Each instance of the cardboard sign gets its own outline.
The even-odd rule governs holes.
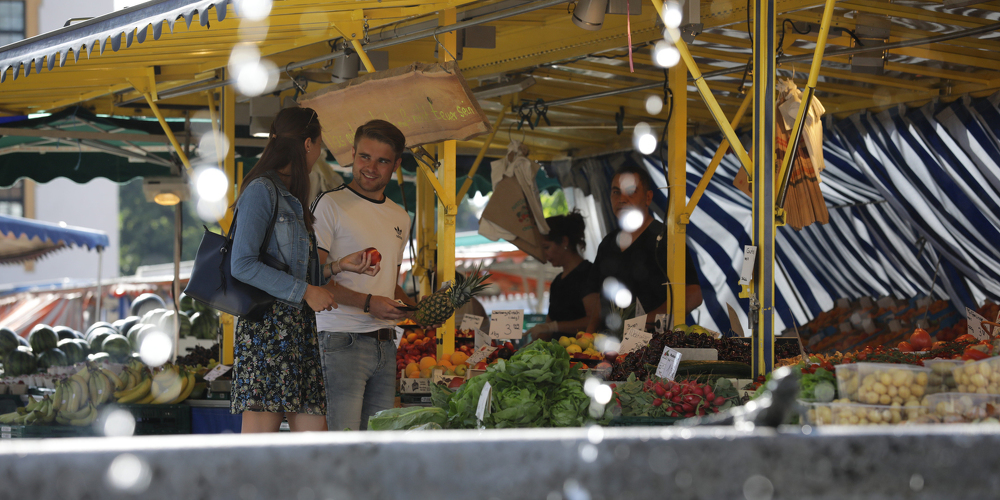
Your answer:
[[[476,349],[470,357],[465,361],[471,366],[473,366],[479,362],[487,359],[490,354],[491,354],[498,349],[490,345],[485,345],[481,347]]]
[[[749,285],[752,278],[754,267],[756,262],[755,258],[757,250],[757,246],[747,245],[746,244],[744,254],[744,259],[741,272],[740,279],[738,283],[742,285]]]
[[[491,340],[490,336],[486,333],[482,331],[477,329],[474,335],[474,348],[477,349],[485,345],[491,345]]]
[[[454,62],[442,64],[413,63],[407,66],[369,74],[302,96],[298,101],[301,106],[315,110],[323,127],[324,143],[341,166],[353,165],[352,149],[355,133],[358,127],[373,119],[384,119],[398,127],[406,137],[408,147],[451,140],[465,140],[491,131],[490,123]]]
[[[731,305],[727,303],[728,312],[730,321],[730,326],[732,331],[741,337],[746,337],[745,331],[743,328],[742,323],[735,309]]]
[[[655,373],[657,377],[673,380],[675,376],[682,357],[681,353],[669,347],[665,347]]]
[[[394,340],[396,348],[398,349],[402,339],[405,334],[405,333],[404,329],[396,325],[395,330],[395,338]]]
[[[967,327],[968,333],[980,340],[988,340],[990,335],[983,329],[982,322],[988,320],[984,317],[974,310],[967,307]]]
[[[509,176],[499,181],[494,188],[493,193],[482,214],[481,219],[491,222],[512,233],[515,237],[513,244],[542,263],[546,264],[547,260],[541,248],[542,237],[524,193],[515,177]]]
[[[491,392],[492,390],[490,382],[486,382],[481,392],[477,407],[476,414],[477,419],[480,423],[485,419],[486,415],[491,412]]]
[[[494,310],[491,314],[490,321],[490,338],[499,340],[502,339],[520,339],[523,335],[523,310]]]
[[[627,330],[619,348],[619,354],[627,354],[635,351],[647,345],[652,338],[651,334],[634,328]]]
[[[400,378],[400,392],[410,394],[414,393],[421,394],[430,392],[431,378],[416,378],[412,379],[406,378]]]
[[[470,314],[465,314],[462,319],[460,330],[470,330],[475,331],[481,328],[482,325],[485,318],[481,316]]]
[[[646,319],[647,315],[643,314],[645,315],[637,316],[635,318],[624,321],[623,331],[627,332],[633,329],[643,332],[645,331]]]
[[[212,382],[220,376],[224,374],[229,371],[233,367],[229,366],[220,364],[207,373],[203,377],[206,382]]]
[[[655,333],[664,333],[672,328],[673,324],[672,319],[672,314],[655,314],[654,327]]]

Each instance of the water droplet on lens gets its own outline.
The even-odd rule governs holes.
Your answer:
[[[581,446],[579,451],[581,459],[585,462],[590,463],[594,462],[597,458],[598,454],[598,450],[594,445],[590,444],[585,444]]]
[[[679,471],[675,476],[675,483],[679,488],[683,489],[687,489],[692,485],[693,481],[692,475],[686,471]]]
[[[923,489],[924,485],[924,481],[923,477],[919,474],[913,474],[910,479],[909,484],[910,488],[914,491],[919,491]]]
[[[594,425],[590,426],[587,432],[588,440],[593,444],[598,444],[602,442],[604,437],[604,429],[600,426]]]
[[[567,479],[564,484],[564,495],[567,500],[590,500],[591,497],[588,490],[587,490],[574,479]]]
[[[148,465],[140,458],[132,454],[125,453],[116,457],[110,465],[107,473],[106,478],[111,487],[115,489],[135,494],[145,492],[150,483],[152,474]]]
[[[773,485],[769,479],[761,475],[753,475],[744,482],[743,491],[746,500],[770,500],[773,496],[774,490]]]

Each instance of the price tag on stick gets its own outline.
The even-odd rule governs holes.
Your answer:
[[[402,339],[405,335],[405,330],[397,325],[395,328],[395,338],[394,340],[396,348],[398,349]]]
[[[523,335],[523,322],[524,310],[496,310],[492,311],[490,319],[490,330],[489,334],[492,339],[520,339]]]
[[[491,393],[492,389],[490,383],[486,382],[483,387],[478,403],[476,413],[477,420],[481,423],[485,418],[487,414],[491,412]]]
[[[755,264],[755,258],[757,250],[757,246],[747,245],[745,248],[744,259],[740,276],[739,284],[744,285],[749,285],[753,272]]]
[[[974,310],[967,307],[967,332],[980,340],[988,340],[989,336],[982,326],[982,321],[987,321],[985,317],[984,317]]]
[[[655,375],[658,377],[670,380],[674,380],[682,357],[681,353],[669,347],[665,347],[658,365]]]
[[[474,347],[477,349],[485,345],[491,345],[491,339],[489,335],[481,330],[477,329],[474,335]]]
[[[640,332],[645,331],[645,328],[647,315],[643,314],[635,317],[635,318],[624,321],[623,331],[626,332],[633,329],[640,331]]]
[[[230,366],[220,364],[207,373],[203,377],[206,382],[211,382],[227,372],[232,368]]]
[[[463,316],[460,328],[460,330],[470,330],[475,331],[481,328],[482,325],[485,318],[481,316],[471,314],[467,314]]]

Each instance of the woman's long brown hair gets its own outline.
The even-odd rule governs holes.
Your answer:
[[[303,210],[304,221],[308,230],[312,231],[315,219],[309,208],[311,200],[308,199],[310,191],[309,167],[306,163],[306,151],[303,143],[308,137],[318,142],[322,129],[316,112],[309,108],[285,108],[280,111],[271,125],[269,139],[260,159],[256,164],[244,177],[241,184],[240,193],[242,194],[251,181],[270,172],[283,169],[286,165],[290,165],[291,183],[286,189],[299,200]]]

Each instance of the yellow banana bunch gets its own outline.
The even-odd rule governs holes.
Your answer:
[[[64,412],[58,412],[55,417],[55,421],[63,425],[68,425],[81,426],[90,425],[96,418],[98,414],[97,410],[93,402],[88,402],[86,406],[82,409],[72,413]]]
[[[192,392],[194,388],[195,384],[195,373],[192,371],[187,371],[185,379],[184,386],[179,396],[173,400],[168,403],[171,404],[178,404],[188,398]]]
[[[141,375],[140,382],[130,389],[115,392],[114,395],[117,399],[117,402],[121,404],[126,404],[135,403],[149,395],[152,384],[152,378],[150,378],[148,374],[145,373]]]
[[[148,403],[155,404],[165,404],[170,402],[179,397],[181,393],[184,389],[187,378],[186,374],[182,374],[177,365],[166,365],[163,370],[153,376],[153,387],[151,391],[152,398]]]

